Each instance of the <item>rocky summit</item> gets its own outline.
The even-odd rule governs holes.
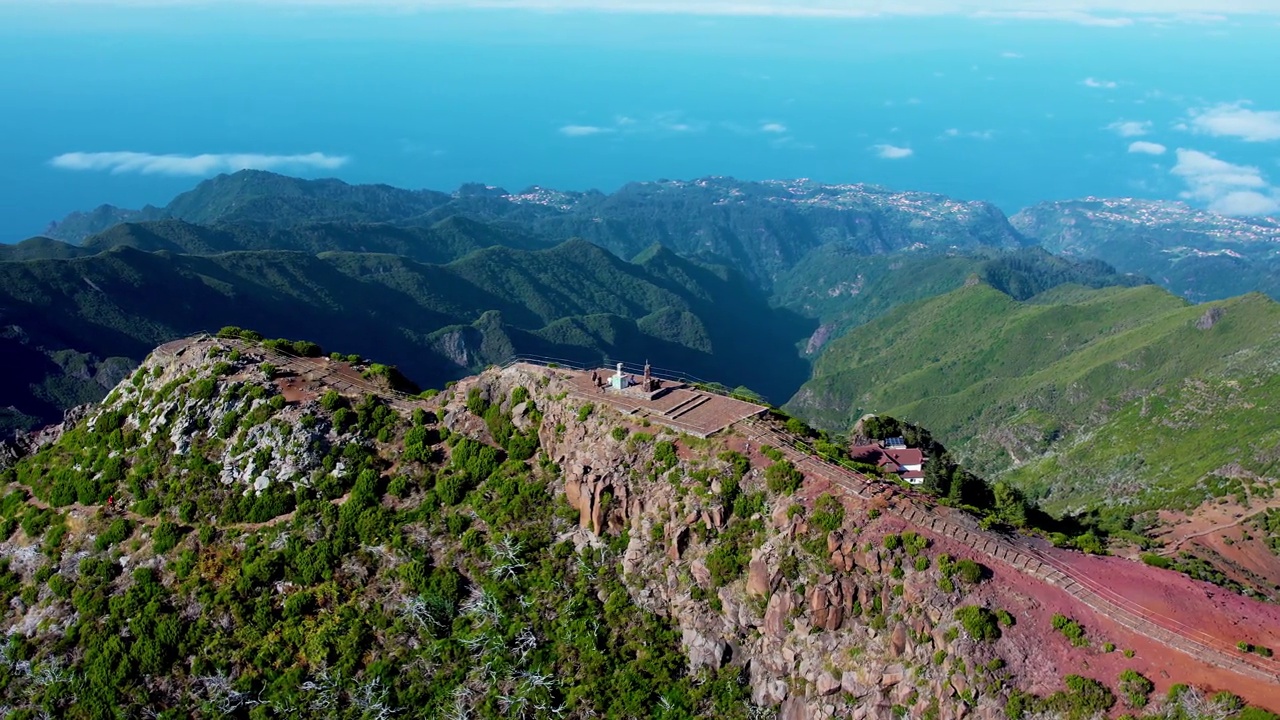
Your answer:
[[[18,716],[100,717],[152,713],[158,717],[454,717],[1003,718],[1012,709],[1080,717],[1160,702],[1175,710],[1220,702],[1279,707],[1280,669],[1260,650],[1280,646],[1280,610],[1144,564],[1056,549],[1043,541],[989,530],[973,516],[855,466],[825,459],[815,434],[775,411],[750,405],[706,438],[680,432],[677,409],[663,412],[583,382],[593,371],[516,362],[416,396],[398,390],[394,370],[357,357],[322,357],[244,335],[176,341],[156,350],[100,404],[9,450],[3,504],[4,700]]]

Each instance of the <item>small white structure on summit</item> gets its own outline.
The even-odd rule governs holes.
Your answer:
[[[631,384],[631,379],[623,372],[623,362],[618,362],[616,368],[616,374],[610,378],[610,381],[612,389],[621,391],[627,389]]]

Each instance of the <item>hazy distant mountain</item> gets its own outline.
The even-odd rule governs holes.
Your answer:
[[[1016,214],[1009,220],[1019,231],[1041,243],[1048,251],[1074,256],[1100,258],[1124,271],[1147,274],[1168,289],[1193,301],[1218,299],[1258,290],[1280,298],[1280,218],[1228,218],[1177,202],[1090,198],[1082,200],[1039,204]]]
[[[50,227],[45,235],[75,243],[120,224],[172,219],[205,225],[250,224],[277,229],[324,223],[385,223],[407,227],[434,226],[450,216],[518,226],[550,243],[578,236],[628,258],[658,242],[680,254],[730,265],[765,286],[815,248],[834,241],[844,243],[867,255],[904,250],[992,247],[1017,248],[1026,243],[996,207],[983,202],[960,202],[935,194],[892,191],[867,185],[825,185],[806,180],[746,182],[725,178],[628,184],[616,193],[554,191],[536,187],[517,193],[482,185],[465,185],[453,194],[403,190],[381,185],[351,185],[335,180],[301,180],[259,171],[244,171],[207,180],[162,208],[125,211],[104,207],[90,213],[76,213]]]
[[[341,222],[321,222],[278,227],[263,223],[221,223],[213,225],[200,225],[182,220],[158,220],[120,223],[87,238],[77,245],[45,238],[34,238],[12,246],[0,246],[0,261],[80,257],[118,247],[129,247],[147,252],[164,251],[182,254],[210,255],[228,252],[265,250],[313,253],[332,252],[363,252],[393,254],[428,263],[450,262],[476,250],[494,246],[537,249],[552,245],[527,232],[514,227],[499,227],[454,215],[428,227],[400,227],[384,223],[368,224]]]

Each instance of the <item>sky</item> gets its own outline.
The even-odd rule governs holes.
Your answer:
[[[1280,214],[1280,42],[1280,3],[1270,0],[695,0],[363,0],[221,0],[0,0],[0,242],[30,237],[73,210],[161,204],[209,176],[250,167],[303,176],[449,190],[472,180],[517,190],[530,186],[611,191],[630,181],[726,175],[749,179],[805,177],[832,183],[864,182],[994,202],[1008,213],[1044,200],[1113,195],[1178,200],[1231,215]]]

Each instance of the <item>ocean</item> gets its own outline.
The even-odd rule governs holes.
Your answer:
[[[50,160],[65,153],[328,155],[348,158],[340,167],[279,167],[289,174],[449,190],[472,180],[517,190],[535,184],[556,188],[613,190],[629,181],[721,175],[750,179],[806,177],[834,183],[865,182],[993,201],[1009,213],[1034,202],[1091,195],[1172,198],[1204,187],[1173,171],[1182,147],[1252,170],[1265,196],[1280,179],[1280,142],[1224,132],[1235,125],[1196,124],[1206,111],[1250,112],[1244,119],[1264,124],[1280,105],[1276,22],[1137,22],[1125,27],[1093,27],[1060,22],[950,18],[844,20],[477,11],[399,13],[326,9],[0,7],[0,242],[27,238],[70,211],[107,203],[128,207],[162,203],[201,180],[200,176],[56,167]],[[1128,151],[1138,140],[1165,148],[1161,155]]]

